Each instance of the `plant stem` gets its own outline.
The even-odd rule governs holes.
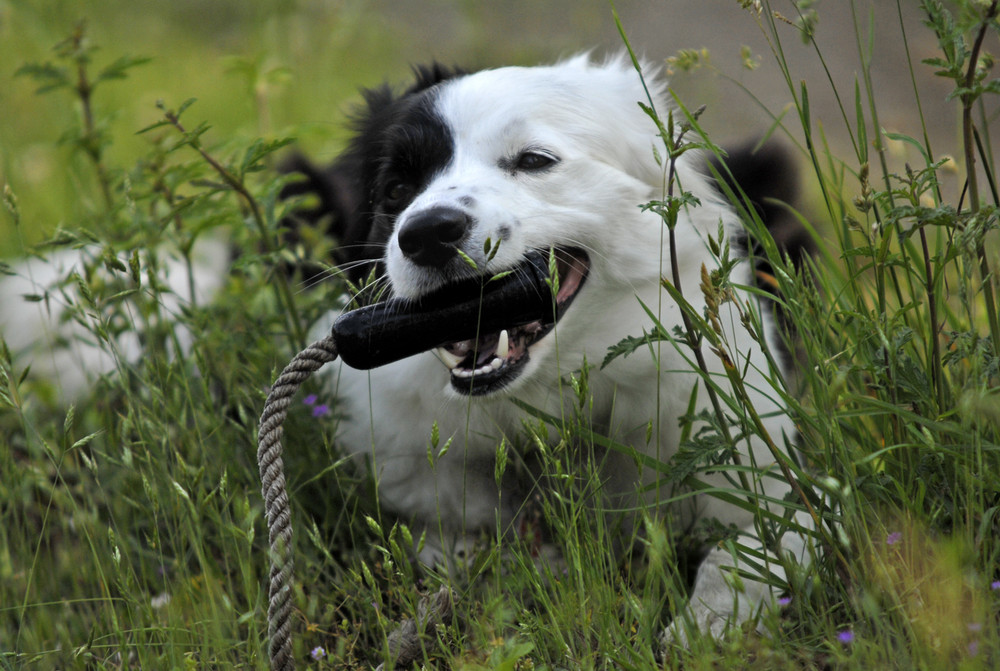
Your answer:
[[[246,203],[261,234],[260,238],[265,252],[271,255],[276,248],[269,235],[263,214],[256,200],[246,187],[244,183],[234,175],[205,150],[201,146],[197,139],[192,139],[187,142],[211,166],[227,185],[235,191]],[[297,348],[302,349],[306,344],[306,335],[285,277],[279,277],[275,285],[278,302],[283,305],[291,333]],[[189,134],[173,111],[166,111],[164,118],[183,135]]]
[[[112,209],[113,201],[108,173],[102,159],[100,144],[94,120],[92,105],[93,86],[87,75],[87,60],[85,56],[78,55],[76,59],[77,73],[77,81],[75,90],[80,101],[83,118],[83,135],[81,139],[81,146],[94,165],[104,201],[108,211]],[[84,33],[82,26],[78,26],[72,37],[74,53],[78,54],[82,53]]]
[[[940,341],[936,299],[935,283],[928,244],[924,227],[920,227],[919,234],[923,254],[928,310],[928,318],[931,330],[930,334],[932,351],[930,365],[932,377],[932,382],[936,390],[938,405],[938,413],[945,411],[945,402],[943,372],[941,365]]]
[[[975,130],[972,116],[974,103],[979,96],[972,90],[976,82],[976,74],[979,56],[988,26],[997,17],[999,0],[993,0],[984,15],[970,55],[965,79],[963,83],[964,91],[961,96],[962,104],[962,118],[963,148],[966,167],[970,211],[974,217],[980,210],[980,205],[975,153]],[[993,285],[994,280],[986,254],[984,238],[978,243],[977,252],[982,288],[995,356],[1000,356],[1000,327]]]

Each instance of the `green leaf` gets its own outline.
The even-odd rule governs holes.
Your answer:
[[[49,63],[27,63],[16,70],[14,77],[27,76],[42,85],[36,90],[36,94],[42,94],[62,88],[73,88],[73,83],[68,68],[59,67]]]
[[[85,446],[94,440],[98,436],[103,432],[98,431],[90,434],[76,441],[71,445],[70,449],[75,450],[78,448]]]
[[[161,120],[140,129],[134,134],[139,135],[144,134],[152,130],[166,126],[170,126],[172,125],[169,121]]]
[[[378,522],[372,517],[366,514],[364,517],[366,523],[371,531],[377,536],[382,537],[383,533],[382,529]]]
[[[102,259],[105,268],[111,272],[126,272],[127,268],[125,264],[113,254],[107,251],[103,256]]]
[[[294,138],[282,138],[267,142],[259,138],[245,151],[244,156],[239,168],[239,174],[242,176],[249,172],[254,172],[262,169],[266,166],[261,165],[261,161],[269,155],[293,142]]]
[[[141,268],[138,250],[133,250],[133,251],[129,259],[129,269],[132,280],[136,283],[137,286],[141,286]]]
[[[141,57],[123,56],[101,70],[94,79],[94,85],[98,82],[121,79],[126,78],[129,69],[149,63],[152,59],[148,57]]]
[[[654,343],[668,338],[661,332],[654,331],[653,333],[644,332],[643,336],[627,336],[614,345],[609,347],[600,367],[602,369],[611,363],[614,359],[627,357],[640,348],[649,346]]]
[[[501,279],[513,273],[513,270],[506,270],[491,276],[488,281],[489,282]]]
[[[175,114],[176,118],[179,120],[186,110],[190,107],[196,102],[198,98],[192,97],[187,99],[182,103],[178,109]]]

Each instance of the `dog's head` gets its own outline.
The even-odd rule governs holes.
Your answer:
[[[654,156],[655,127],[637,103],[647,95],[631,63],[621,59],[596,64],[583,55],[552,66],[525,68],[511,67],[466,74],[437,67],[418,70],[416,85],[396,96],[387,87],[368,92],[355,139],[330,172],[353,184],[355,204],[341,226],[342,245],[349,250],[342,263],[357,281],[374,266],[394,296],[416,301],[433,292],[438,295],[472,277],[489,278],[508,271],[516,272],[529,256],[541,254],[553,260],[548,288],[556,300],[559,332],[586,335],[612,291],[659,279],[658,254],[650,254],[650,244],[659,247],[660,226],[640,218],[638,205],[650,199],[663,176]],[[553,356],[554,324],[534,320],[470,338],[443,339],[435,352],[450,371],[451,386],[462,394],[485,395],[508,389]],[[566,360],[573,350],[560,350],[564,370],[578,367],[583,361]]]

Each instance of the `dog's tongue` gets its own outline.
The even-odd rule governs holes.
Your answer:
[[[501,278],[484,282],[483,278],[475,278],[446,286],[417,300],[392,299],[343,314],[335,322],[332,329],[339,356],[349,366],[360,369],[372,369],[432,349],[443,344],[472,339],[505,329],[537,321],[548,323],[555,321],[555,301],[548,283],[549,272],[547,255],[533,251],[523,263]]]

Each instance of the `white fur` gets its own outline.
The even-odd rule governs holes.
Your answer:
[[[429,533],[432,547],[424,559],[438,561],[476,531],[495,528],[512,524],[523,502],[496,487],[493,464],[499,442],[521,434],[523,415],[510,396],[556,416],[566,416],[575,402],[559,382],[586,362],[600,364],[609,347],[652,326],[641,302],[654,311],[668,330],[681,323],[679,309],[660,288],[660,277],[670,275],[666,227],[656,214],[639,210],[641,204],[664,197],[665,169],[655,160],[654,147],[663,148],[653,123],[637,105],[647,98],[636,73],[625,59],[595,65],[585,56],[552,66],[488,70],[442,83],[436,109],[453,132],[457,146],[452,162],[423,189],[397,220],[396,231],[413,215],[435,205],[467,209],[479,224],[461,247],[487,274],[515,266],[529,249],[563,245],[586,249],[592,264],[587,282],[553,332],[532,347],[529,367],[503,394],[469,399],[451,388],[448,369],[429,352],[365,373],[342,365],[328,372],[331,389],[344,400],[347,419],[339,425],[340,446],[371,462],[382,506],[413,520]],[[659,460],[669,460],[680,440],[678,417],[684,413],[697,377],[672,344],[658,346],[658,366],[644,349],[589,373],[594,425],[609,436]],[[740,226],[736,216],[694,166],[690,152],[677,162],[679,185],[699,198],[702,206],[682,213],[676,230],[682,290],[699,311],[704,307],[699,288],[701,265],[715,266],[705,242],[721,222],[730,233]],[[727,551],[712,549],[697,578],[688,613],[695,625],[718,635],[729,622],[746,619],[768,599],[768,587],[748,580],[736,601],[720,567],[734,565]],[[730,302],[719,315],[766,429],[778,443],[795,432],[765,377],[768,365],[759,347],[742,328]],[[394,233],[385,250],[389,280],[395,294],[415,298],[436,287],[441,280],[401,254]],[[699,517],[710,515],[754,534],[751,514],[710,497],[693,497],[670,513],[682,529]],[[607,493],[627,498],[656,476],[618,454],[608,454],[604,469]],[[560,157],[557,167],[539,174],[511,174],[498,167],[498,161],[527,147],[544,148]],[[744,463],[773,468],[773,456],[758,442],[737,445]],[[449,453],[429,464],[428,440],[435,421],[444,440],[453,440]],[[768,477],[758,483],[763,495],[779,498],[788,490],[784,481]],[[487,264],[482,245],[500,239],[503,226],[511,231],[494,260]],[[650,82],[660,114],[668,112],[662,84]],[[751,268],[745,262],[733,273],[735,283],[751,285]],[[718,357],[705,353],[714,374],[724,373]],[[723,476],[704,476],[711,485],[727,486]],[[647,424],[652,421],[658,430],[647,445]],[[795,538],[787,548],[801,555],[801,539]],[[471,209],[458,202],[465,195],[476,199]],[[700,407],[709,407],[705,393],[698,398]],[[672,635],[684,639],[677,623]]]
[[[110,342],[100,342],[94,331],[94,326],[108,315],[97,313],[83,303],[71,274],[83,274],[100,250],[92,246],[76,249],[60,249],[42,258],[32,257],[11,264],[11,274],[0,277],[0,332],[15,358],[18,368],[30,366],[32,376],[52,382],[58,403],[68,405],[86,397],[98,377],[112,373],[116,368],[136,365],[144,349],[134,328],[127,329]],[[191,253],[193,278],[189,284],[187,263],[173,250],[159,249],[158,280],[164,290],[159,293],[163,315],[173,315],[192,300],[190,286],[195,288],[194,300],[203,304],[213,297],[224,281],[229,245],[221,238],[205,236],[196,243]],[[123,273],[111,273],[98,263],[103,282],[128,286]],[[188,329],[177,327],[177,342],[186,352],[194,340]]]

